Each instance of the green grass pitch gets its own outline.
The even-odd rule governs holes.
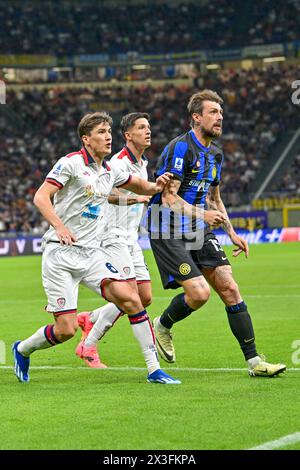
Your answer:
[[[182,385],[170,386],[147,383],[143,359],[126,317],[121,318],[100,344],[101,359],[112,368],[107,370],[90,370],[73,354],[80,334],[66,344],[32,354],[31,383],[20,384],[12,372],[10,346],[13,341],[27,337],[41,326],[52,322],[52,318],[43,309],[46,302],[40,279],[40,257],[0,258],[0,334],[1,346],[0,383],[1,449],[51,449],[154,450],[247,449],[300,431],[299,411],[300,407],[300,353],[291,345],[300,338],[299,318],[300,284],[300,243],[251,246],[249,260],[242,257],[231,259],[235,276],[253,320],[258,350],[266,355],[269,362],[286,362],[288,370],[283,376],[275,378],[249,378],[239,346],[229,330],[224,306],[214,292],[206,306],[173,328],[178,363],[172,366],[161,361],[162,368],[182,380]],[[148,310],[151,318],[159,314],[167,305],[174,291],[164,291],[161,287],[157,270],[151,252],[145,252],[153,282],[153,303]],[[79,311],[96,308],[103,301],[83,287],[79,294]],[[300,449],[300,442],[283,448]]]

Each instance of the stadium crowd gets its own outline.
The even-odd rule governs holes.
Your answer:
[[[211,0],[207,3],[194,1],[178,3],[166,2],[146,2],[138,6],[119,1],[118,6],[114,4],[82,0],[74,1],[21,1],[8,2],[0,0],[0,54],[53,54],[60,56],[87,54],[114,54],[132,51],[143,53],[154,53],[179,52],[191,50],[245,46],[250,45],[292,41],[300,39],[300,5],[298,0]]]
[[[178,87],[170,84],[156,89],[146,84],[142,87],[68,88],[58,87],[12,91],[8,92],[7,103],[11,114],[0,122],[1,135],[0,152],[6,157],[0,161],[0,229],[13,232],[22,232],[41,231],[43,222],[32,204],[33,194],[51,167],[57,159],[79,147],[79,143],[76,133],[76,125],[85,113],[101,109],[107,109],[115,119],[114,130],[113,152],[117,151],[123,146],[122,138],[116,130],[121,116],[131,111],[143,111],[151,113],[153,144],[147,153],[150,173],[153,176],[157,158],[168,141],[173,137],[185,131],[189,126],[186,109],[187,102],[190,95],[201,88],[211,88],[219,92],[224,99],[224,133],[222,139],[226,157],[224,162],[222,180],[222,192],[225,203],[232,207],[240,205],[251,192],[251,185],[257,173],[272,152],[273,148],[287,129],[293,129],[300,125],[299,107],[293,105],[289,97],[291,84],[297,71],[293,66],[279,69],[226,71],[198,77],[196,88]],[[293,178],[296,173],[292,173],[288,178]],[[294,188],[289,185],[288,190]]]
[[[288,167],[284,173],[280,181],[274,185],[272,189],[277,192],[286,193],[290,193],[296,196],[300,196],[300,153],[295,156],[295,157],[292,163]]]

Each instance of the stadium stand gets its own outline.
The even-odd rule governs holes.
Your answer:
[[[22,78],[16,81],[26,84],[26,77],[30,77],[29,82],[40,81],[42,65],[44,66],[46,85],[8,87],[7,106],[0,108],[1,154],[5,157],[0,159],[0,231],[28,233],[43,230],[41,218],[32,206],[32,197],[48,170],[59,157],[77,148],[79,144],[76,134],[76,126],[82,115],[90,111],[105,109],[114,117],[116,129],[122,114],[136,110],[149,112],[152,118],[153,144],[148,152],[150,176],[153,176],[157,158],[166,143],[189,127],[186,110],[188,96],[203,87],[215,89],[224,97],[224,132],[222,140],[226,155],[222,183],[222,194],[227,207],[249,206],[257,185],[261,180],[268,163],[272,166],[272,160],[300,125],[299,107],[291,102],[291,83],[300,76],[300,67],[294,59],[284,65],[263,67],[253,62],[251,67],[231,68],[223,65],[216,71],[207,73],[205,64],[198,63],[190,77],[189,84],[162,82],[158,84],[147,80],[169,76],[166,64],[164,72],[158,67],[138,76],[145,81],[142,85],[109,82],[110,73],[105,76],[106,82],[82,83],[72,86],[72,81],[86,81],[90,70],[96,71],[98,67],[76,67],[74,57],[93,55],[107,56],[108,64],[101,69],[109,71],[112,59],[123,53],[163,54],[200,50],[204,49],[206,64],[213,49],[218,52],[246,46],[266,45],[281,42],[280,51],[288,50],[293,58],[300,51],[300,3],[296,0],[219,0],[145,1],[141,0],[119,1],[69,0],[63,2],[45,0],[41,9],[41,2],[13,0],[9,3],[0,0],[0,51],[2,63],[9,58],[13,67],[22,68]],[[267,190],[274,192],[273,201],[283,196],[293,201],[299,197],[299,156],[288,170],[281,169],[273,185]],[[59,65],[70,65],[70,75],[57,75],[54,67],[44,62],[44,55],[52,55]],[[110,77],[132,80],[134,76],[124,65],[119,77],[118,67]],[[113,151],[117,151],[123,144],[121,136],[115,131],[114,136]],[[0,73],[0,79],[10,75],[4,68]],[[265,207],[264,202],[256,201],[252,207]],[[66,77],[69,83],[58,83]],[[13,73],[8,82],[14,83]],[[244,56],[240,49],[240,60]]]
[[[8,105],[13,115],[9,127],[2,122],[4,137],[1,142],[1,152],[8,156],[0,163],[0,214],[6,230],[27,232],[40,227],[41,220],[32,206],[32,196],[48,170],[59,157],[77,148],[79,144],[76,134],[76,124],[84,113],[98,109],[108,109],[115,118],[116,128],[121,114],[136,110],[148,111],[152,117],[153,145],[148,153],[150,173],[153,174],[157,158],[166,143],[173,137],[188,128],[186,105],[189,96],[198,88],[167,86],[155,88],[145,85],[141,87],[125,87],[73,88],[55,87],[26,90],[19,89],[8,93]],[[249,202],[251,186],[263,164],[279,142],[287,129],[295,129],[300,125],[299,108],[293,105],[287,97],[291,79],[298,72],[293,66],[279,69],[223,71],[213,75],[204,75],[198,78],[198,86],[214,88],[225,98],[225,107],[224,134],[222,140],[226,155],[222,187],[222,193],[227,205],[233,207]],[[295,183],[289,182],[297,173],[291,169],[289,176],[285,177],[287,191],[295,190]],[[115,132],[113,148],[116,152],[122,145],[121,136]]]
[[[42,7],[38,1],[17,1],[9,2],[1,0],[0,17],[1,26],[0,33],[0,54],[53,54],[57,56],[74,54],[115,53],[134,51],[145,53],[158,53],[201,49],[232,47],[245,45],[292,41],[300,38],[300,8],[298,0],[245,0],[241,1],[227,0],[164,2],[155,3],[155,15],[153,15],[153,1],[138,5],[122,3],[116,6],[116,2],[111,5],[107,2],[82,1],[44,1]]]
[[[274,191],[285,194],[287,193],[292,194],[296,196],[300,196],[300,154],[298,154],[292,163],[283,175],[281,180],[276,185],[273,189]]]

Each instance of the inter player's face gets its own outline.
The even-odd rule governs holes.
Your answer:
[[[203,106],[202,115],[196,115],[199,116],[199,123],[200,129],[202,133],[207,135],[212,138],[219,137],[222,133],[223,111],[220,104],[212,101],[203,101]]]
[[[83,140],[86,147],[93,153],[97,156],[101,158],[105,157],[111,153],[112,135],[112,131],[111,127],[108,123],[104,122],[94,127],[90,134],[90,135],[83,136]]]
[[[131,142],[136,148],[140,150],[144,150],[151,146],[151,132],[150,125],[149,121],[145,118],[139,118],[134,122],[133,126],[128,129],[125,133],[125,135],[127,142]]]

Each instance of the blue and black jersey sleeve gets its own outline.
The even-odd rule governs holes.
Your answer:
[[[157,168],[156,172],[156,176],[159,176],[165,172],[169,172],[173,173],[175,177],[181,181],[183,181],[185,174],[186,168],[188,163],[187,158],[189,154],[188,150],[188,146],[187,142],[181,141],[172,141],[166,146],[161,155]]]
[[[222,153],[218,153],[215,158],[216,160],[215,165],[216,171],[216,175],[213,182],[212,181],[211,186],[218,186],[220,182],[221,178],[221,171],[223,160],[223,155]]]

